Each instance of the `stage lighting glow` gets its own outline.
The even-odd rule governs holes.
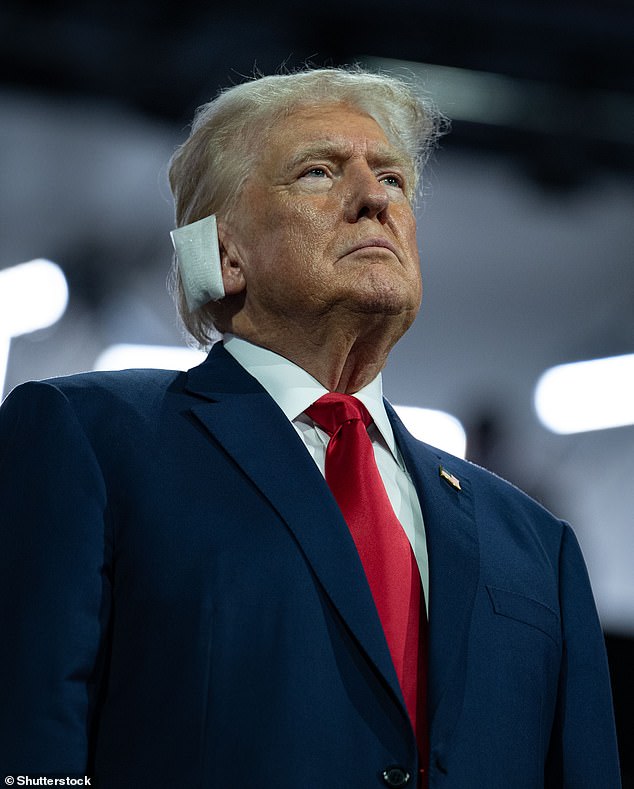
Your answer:
[[[453,416],[443,411],[407,406],[396,405],[394,408],[410,433],[419,439],[459,457],[465,458],[466,453],[466,433],[460,421]]]
[[[634,424],[634,354],[623,355],[556,366],[546,371],[540,378],[536,386],[534,401],[536,412],[542,424],[554,433],[569,434],[617,427]]]
[[[115,344],[105,349],[96,360],[93,369],[98,370],[119,370],[133,368],[144,368],[186,370],[201,363],[206,357],[205,353],[194,349],[169,346],[134,344]]]
[[[48,327],[58,321],[65,311],[68,301],[68,288],[65,276],[59,266],[52,262],[44,259],[38,259],[8,268],[0,271],[0,334],[5,337],[14,337]]]
[[[490,125],[500,125],[549,133],[573,130],[578,134],[587,136],[591,139],[630,143],[632,137],[631,110],[631,98],[624,92],[594,89],[589,97],[593,106],[602,108],[594,124],[587,124],[585,128],[572,125],[576,116],[574,109],[581,109],[583,99],[574,92],[548,82],[507,76],[502,74],[433,64],[376,57],[362,58],[362,65],[379,72],[400,74],[422,88],[425,96],[432,95],[440,110],[453,120],[462,120]],[[569,111],[555,110],[566,106]]]
[[[59,266],[49,260],[38,259],[0,270],[0,395],[4,386],[11,338],[51,326],[59,320],[64,313],[68,302],[68,287],[65,276]]]

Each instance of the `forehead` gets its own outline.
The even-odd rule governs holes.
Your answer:
[[[268,130],[265,157],[271,165],[287,165],[297,159],[314,154],[348,156],[363,155],[371,159],[379,159],[391,163],[409,166],[409,159],[401,150],[391,143],[384,131],[374,118],[360,109],[347,104],[323,104],[297,108],[274,122]]]

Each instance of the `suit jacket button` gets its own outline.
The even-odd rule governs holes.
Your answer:
[[[384,770],[382,776],[386,786],[395,788],[404,787],[409,783],[410,775],[405,769],[399,766],[390,766]]]

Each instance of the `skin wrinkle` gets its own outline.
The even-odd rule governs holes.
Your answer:
[[[244,187],[233,216],[218,223],[225,290],[237,307],[223,328],[277,352],[305,368],[330,390],[354,392],[372,380],[384,366],[389,350],[411,324],[419,308],[422,291],[413,210],[405,191],[411,169],[374,119],[355,108],[339,103],[297,110],[276,122],[269,135],[270,140]],[[388,241],[393,250],[376,245],[354,250],[354,246],[372,239]]]
[[[333,134],[332,140],[320,140],[306,146],[294,157],[290,160],[285,170],[283,183],[289,183],[295,172],[309,163],[313,163],[322,160],[348,160],[354,155],[354,149],[345,139]],[[369,152],[368,163],[378,172],[385,168],[398,170],[404,181],[404,190],[409,198],[408,189],[409,185],[414,179],[414,173],[405,155],[398,152],[388,146],[377,145],[374,150]]]

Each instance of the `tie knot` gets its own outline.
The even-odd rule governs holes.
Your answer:
[[[354,396],[340,393],[329,393],[321,397],[306,410],[306,414],[315,422],[332,436],[345,422],[356,420],[362,421],[366,428],[371,424],[372,419],[364,404]]]

